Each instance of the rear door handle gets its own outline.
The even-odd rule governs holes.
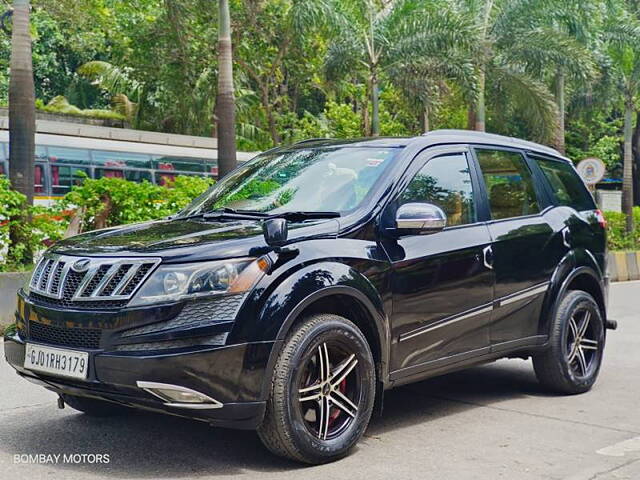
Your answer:
[[[485,267],[489,269],[493,269],[493,251],[491,246],[488,246],[483,249],[483,258]]]

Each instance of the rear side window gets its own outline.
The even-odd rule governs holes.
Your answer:
[[[540,212],[540,208],[535,191],[532,176],[523,156],[519,153],[510,151],[490,150],[481,149],[476,151],[480,167],[487,190],[492,219],[496,220],[523,216],[535,214]]]
[[[573,168],[568,163],[564,162],[540,158],[535,158],[536,163],[538,164],[552,189],[558,204],[564,206],[569,206],[579,211],[595,209],[595,205],[591,196],[580,178]]]

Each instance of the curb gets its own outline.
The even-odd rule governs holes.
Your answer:
[[[633,252],[608,252],[608,270],[610,281],[614,281],[618,282],[627,281],[640,280],[640,251]]]

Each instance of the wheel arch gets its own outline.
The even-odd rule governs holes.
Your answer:
[[[587,255],[583,252],[572,251],[567,254],[558,265],[552,277],[548,296],[542,311],[541,326],[541,334],[549,335],[551,322],[550,320],[556,312],[560,302],[567,291],[574,290],[582,290],[590,294],[598,305],[604,323],[606,321],[606,305],[605,290],[602,280],[602,274],[592,255]]]
[[[297,272],[296,277],[303,278],[312,269],[318,272],[341,271],[347,275],[336,276],[340,281],[309,292],[302,284],[297,287],[305,294],[301,296],[291,295],[292,300],[289,305],[283,305],[281,311],[286,312],[278,322],[279,326],[273,347],[268,360],[263,387],[262,398],[267,398],[270,381],[276,361],[289,332],[308,316],[317,313],[330,313],[344,317],[353,322],[362,332],[370,346],[376,367],[377,381],[382,384],[381,389],[388,384],[389,345],[390,333],[383,301],[375,288],[368,279],[348,266],[343,264],[321,266],[317,264]]]

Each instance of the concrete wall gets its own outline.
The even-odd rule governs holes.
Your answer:
[[[16,292],[24,283],[29,276],[31,272],[20,272],[18,273],[0,273],[0,325],[5,326],[14,322],[15,321],[16,297]]]

